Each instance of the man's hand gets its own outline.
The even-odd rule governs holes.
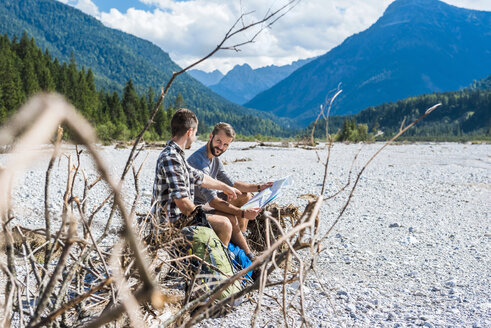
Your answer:
[[[259,191],[262,191],[267,188],[271,187],[273,184],[273,182],[269,181],[271,182],[267,182],[263,184],[259,185]]]
[[[250,209],[243,210],[244,212],[244,218],[249,219],[247,220],[252,220],[256,219],[257,215],[260,213],[261,209],[262,208],[254,208]]]
[[[242,194],[237,188],[229,186],[225,184],[224,183],[224,187],[222,190],[227,196],[229,202],[234,200],[237,199],[237,196]]]

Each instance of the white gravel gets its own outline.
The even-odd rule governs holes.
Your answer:
[[[490,281],[491,145],[444,144],[417,144],[388,146],[368,167],[362,176],[348,209],[325,243],[325,249],[317,264],[317,275],[309,276],[305,301],[307,319],[313,326],[403,327],[414,326],[491,327],[491,312]],[[281,206],[292,203],[303,207],[306,203],[299,195],[307,193],[320,194],[324,170],[315,151],[295,148],[261,147],[242,150],[253,143],[235,142],[222,157],[228,163],[226,167],[234,178],[253,183],[273,180],[292,174],[296,184],[277,199]],[[44,178],[51,150],[45,147],[39,151],[41,157],[17,176],[13,197],[15,219],[13,223],[31,227],[44,227]],[[328,170],[326,195],[333,194],[346,183],[354,156],[361,149],[353,170],[352,181],[366,162],[382,145],[354,145],[334,144]],[[144,212],[150,205],[155,163],[160,150],[144,150],[135,162],[139,165],[148,154],[139,179],[142,195],[138,211]],[[246,301],[232,313],[219,319],[210,319],[200,323],[202,327],[240,327],[250,325],[254,304]],[[51,210],[55,215],[60,212],[67,174],[67,159],[64,155],[54,166],[50,191],[52,203]],[[335,198],[326,202],[321,211],[322,230],[327,230],[347,200],[348,192],[343,192]],[[120,175],[130,150],[100,147],[103,157],[116,178]],[[257,325],[271,327],[284,326],[281,312],[274,310],[274,301],[267,297]],[[109,194],[101,182],[91,192],[88,209],[97,204]],[[97,177],[90,156],[83,152],[81,165],[91,182]],[[110,209],[105,207],[97,216],[94,227],[101,233]],[[129,178],[124,188],[130,208],[133,195],[133,183]],[[110,242],[114,241],[121,222],[116,221],[111,228]],[[73,146],[64,146],[64,153],[76,161]],[[81,195],[83,180],[78,178],[75,185],[76,194]],[[7,165],[9,156],[0,154],[0,165]],[[323,149],[317,152],[323,162],[326,158],[327,150]],[[299,326],[298,316],[294,316],[289,325]],[[187,154],[201,146],[200,141]],[[278,295],[275,289],[269,294]],[[289,291],[296,292],[293,285]]]

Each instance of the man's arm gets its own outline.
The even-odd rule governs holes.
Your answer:
[[[243,210],[233,205],[226,201],[217,197],[209,202],[210,206],[219,211],[224,213],[231,214],[237,217],[241,218],[245,218],[249,220],[254,220],[261,209],[259,208],[249,209]]]
[[[174,201],[175,203],[179,209],[184,215],[189,216],[191,215],[196,206],[189,198],[190,197],[182,197],[184,198],[174,199]]]
[[[228,197],[229,200],[234,200],[238,197],[236,196],[241,194],[241,191],[234,187],[229,186],[226,184],[222,182],[212,178],[209,176],[205,174],[201,186],[210,189],[214,189],[223,191]]]
[[[267,182],[263,184],[251,184],[240,181],[235,181],[233,186],[242,192],[258,192],[263,190],[273,185],[273,182]]]
[[[212,178],[206,174],[203,174],[203,180],[200,186],[207,188],[221,190],[232,200],[237,198],[237,195],[240,195],[242,193],[234,187],[231,187],[219,181]],[[180,198],[175,198],[174,201],[179,209],[184,215],[188,216],[192,213],[196,206],[190,199],[189,197],[184,197]]]

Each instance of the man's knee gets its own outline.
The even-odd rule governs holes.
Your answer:
[[[232,233],[233,226],[228,217],[220,215],[213,215],[208,217],[209,221],[213,228],[217,233],[224,233],[228,235]]]
[[[239,220],[236,216],[232,215],[227,215],[228,218],[231,224],[233,231],[240,230],[240,224]]]
[[[225,217],[228,218],[224,220],[224,225],[226,226],[226,230],[231,232],[233,229],[233,223],[230,219],[229,217]]]

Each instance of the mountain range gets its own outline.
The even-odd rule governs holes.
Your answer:
[[[274,65],[253,69],[247,64],[237,65],[224,76],[214,83],[209,83],[220,76],[214,71],[210,73],[194,70],[190,74],[218,94],[231,101],[238,104],[243,104],[250,100],[255,96],[261,92],[268,89],[291,74],[293,72],[313,59],[309,58],[295,61],[288,65],[278,66]]]
[[[250,107],[273,113],[279,116],[292,118],[305,125],[314,120],[318,113],[319,105],[324,103],[329,92],[336,89],[340,83],[343,91],[334,103],[332,114],[341,115],[356,113],[367,107],[394,101],[419,94],[457,90],[468,85],[474,80],[483,78],[491,73],[491,12],[463,9],[435,0],[396,0],[387,8],[382,17],[366,30],[347,38],[344,42],[327,53],[301,67],[279,83],[258,95],[244,105]]]
[[[173,72],[180,70],[179,66],[173,62],[167,53],[152,43],[121,31],[109,28],[93,17],[85,14],[79,10],[55,0],[0,0],[0,33],[20,39],[25,31],[41,49],[48,49],[50,54],[62,62],[69,62],[71,55],[80,66],[92,69],[97,87],[107,90],[114,90],[121,93],[126,82],[131,79],[137,91],[141,94],[147,92],[150,87],[158,91],[170,78]],[[179,92],[183,97],[186,105],[197,113],[199,119],[206,124],[212,124],[225,119],[235,126],[238,133],[251,134],[261,133],[267,135],[284,134],[285,130],[278,124],[281,120],[269,115],[237,105],[217,95],[202,84],[187,74],[182,74],[175,80],[166,100],[171,102]]]
[[[212,72],[208,72],[202,71],[198,69],[192,69],[188,71],[188,74],[203,84],[208,87],[211,85],[217,84],[224,76],[224,74],[220,72],[220,71],[216,69]]]

